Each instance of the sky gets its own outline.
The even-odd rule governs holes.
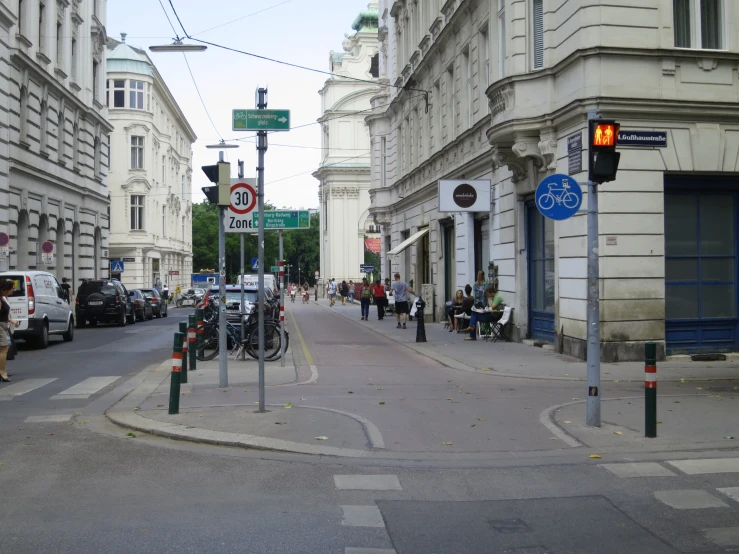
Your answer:
[[[198,138],[193,147],[193,201],[197,203],[205,199],[200,187],[211,185],[199,167],[218,162],[218,151],[204,148],[222,139],[242,139],[240,148],[225,150],[226,161],[231,161],[232,176],[237,176],[237,159],[245,160],[245,177],[256,177],[257,158],[254,132],[231,131],[231,109],[254,108],[255,91],[258,86],[268,86],[268,109],[291,109],[291,127],[311,123],[321,116],[319,91],[328,76],[267,61],[209,46],[206,52],[186,54],[203,101],[201,102],[182,53],[155,53],[148,50],[149,46],[170,43],[174,33],[158,0],[108,0],[106,29],[109,36],[119,40],[121,32],[127,33],[126,43],[147,51]],[[367,8],[368,0],[171,0],[186,32],[193,37],[256,54],[328,72],[330,50],[341,52],[345,32],[352,33],[351,24],[360,11]],[[317,169],[321,158],[320,125],[316,124],[287,132],[270,134],[265,161],[265,200],[279,208],[318,208],[318,182],[310,174]],[[179,36],[184,35],[167,0],[161,0]],[[347,158],[365,153],[348,151]]]

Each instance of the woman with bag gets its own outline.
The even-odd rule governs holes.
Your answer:
[[[13,329],[19,325],[19,321],[13,320],[10,316],[10,305],[7,297],[12,294],[14,287],[14,282],[11,280],[0,281],[0,381],[5,382],[11,382],[6,370],[6,363],[9,347],[11,343],[11,327]]]
[[[360,298],[361,310],[361,320],[367,321],[369,317],[369,309],[371,297],[371,290],[367,278],[364,278],[362,284],[363,285],[356,285],[359,289],[358,293]]]

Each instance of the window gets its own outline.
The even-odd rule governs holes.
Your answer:
[[[144,109],[144,81],[129,80],[129,87],[130,88],[129,95],[129,107],[132,109]]]
[[[96,137],[94,143],[94,177],[96,180],[99,176],[101,171],[101,143],[99,137]]]
[[[387,150],[386,137],[382,136],[381,139],[381,186],[384,187],[387,185]]]
[[[486,90],[490,85],[490,45],[488,29],[486,24],[484,29],[480,30],[480,69],[481,73],[480,82],[482,87],[485,87],[481,90],[484,96]]]
[[[181,196],[184,201],[185,195],[185,177],[183,174],[181,177]]]
[[[60,67],[62,63],[62,34],[63,36],[62,27],[62,23],[57,21],[56,32],[56,63],[57,67]]]
[[[164,186],[166,179],[166,157],[162,155],[162,183]]]
[[[503,78],[505,75],[506,42],[505,15],[505,0],[498,0],[498,14],[499,48],[498,46],[499,54],[499,58],[498,62],[499,68],[499,78]]]
[[[473,107],[472,105],[473,101],[472,94],[473,90],[472,83],[472,72],[471,59],[469,51],[469,46],[462,53],[465,72],[465,95],[467,122],[468,127],[471,128],[473,124]]]
[[[399,162],[398,167],[400,176],[404,172],[406,161],[406,156],[405,147],[406,141],[405,136],[407,123],[405,125],[402,121],[398,131],[399,143]]]
[[[441,94],[441,85],[440,81],[436,81],[434,85],[432,111],[432,115],[433,135],[434,139],[432,148],[435,146],[440,148],[442,137],[441,112],[442,101]]]
[[[97,61],[93,60],[92,64],[93,78],[92,84],[93,92],[93,99],[97,101],[99,93],[98,88],[98,65],[99,65]]]
[[[369,72],[372,77],[377,78],[379,77],[379,53],[376,53],[371,59],[371,64]]]
[[[181,239],[184,243],[185,241],[185,217],[182,217],[182,220],[181,231],[182,232]]]
[[[131,169],[143,169],[144,157],[144,137],[140,136],[131,136]]]
[[[144,195],[131,195],[131,230],[144,230]]]
[[[24,0],[18,0],[18,31],[20,35],[24,34]]]
[[[166,239],[166,206],[162,206],[162,237]]]
[[[724,49],[724,0],[673,0],[675,46],[682,48]]]
[[[456,100],[454,76],[454,68],[452,64],[447,70],[447,92],[446,96],[447,112],[447,142],[448,142],[454,139],[456,131]]]
[[[77,67],[77,41],[73,38],[71,42],[71,74],[70,76],[72,81],[76,83]]]
[[[543,26],[543,0],[533,0],[532,20],[533,26],[533,65],[534,69],[541,69],[544,64],[543,58],[544,52],[543,35],[544,31]]]
[[[113,83],[114,90],[113,91],[113,108],[121,108],[125,107],[125,80],[114,80]]]
[[[45,6],[42,2],[39,5],[38,34],[38,48],[39,52],[44,52],[45,48],[44,40],[45,38],[44,26],[45,24]]]

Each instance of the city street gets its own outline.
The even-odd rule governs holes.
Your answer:
[[[388,335],[396,335],[394,320],[360,322],[358,306],[329,307],[288,303],[288,325],[292,341],[285,370],[267,365],[269,414],[255,414],[256,384],[250,361],[242,368],[230,360],[231,388],[218,389],[213,366],[202,364],[183,390],[180,416],[167,416],[165,397],[172,332],[188,310],[172,310],[169,318],[132,326],[80,330],[72,344],[54,342],[47,351],[22,350],[17,361],[9,363],[14,381],[1,387],[0,492],[8,500],[0,511],[0,549],[4,552],[113,552],[412,553],[730,552],[739,547],[739,454],[730,439],[701,448],[692,428],[682,438],[648,446],[627,433],[617,436],[610,427],[594,438],[575,429],[557,435],[539,419],[546,407],[570,402],[583,387],[582,382],[551,379],[523,379],[452,369],[371,329],[386,323]],[[276,444],[335,449],[336,455],[277,452],[173,440],[116,426],[102,414],[107,410],[189,431],[218,432],[248,433],[285,440]],[[710,401],[736,415],[738,381],[686,383],[693,387],[722,389]],[[664,385],[665,394],[680,394],[684,405],[697,395],[679,380]],[[624,397],[638,394],[641,382],[612,383]],[[449,354],[462,336],[451,335],[443,349]],[[624,441],[620,447],[605,441],[605,434]],[[493,355],[506,345],[485,344]],[[538,349],[521,347],[535,357],[544,354]],[[403,332],[415,335],[415,321]],[[431,336],[438,324],[427,324]],[[43,421],[46,415],[65,421]],[[659,416],[669,422],[667,410]]]

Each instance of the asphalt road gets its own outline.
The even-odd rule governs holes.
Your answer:
[[[132,436],[104,420],[103,411],[126,393],[131,377],[148,365],[161,363],[170,353],[172,332],[182,316],[174,309],[168,319],[128,326],[80,330],[72,344],[54,343],[45,351],[24,351],[10,365],[14,384],[34,379],[55,379],[24,394],[5,398],[0,387],[0,516],[0,553],[108,553],[211,552],[355,554],[482,554],[731,552],[739,547],[739,471],[688,474],[667,462],[701,454],[634,455],[635,471],[661,476],[631,477],[616,474],[581,451],[567,458],[531,455],[493,468],[425,468],[411,461],[385,466],[357,460],[344,464],[332,459],[248,451],[178,442],[145,436]],[[362,346],[367,339],[358,326],[346,325],[322,340]],[[336,344],[324,344],[315,357],[320,372],[322,362],[340,371]],[[71,389],[92,377],[118,377],[110,384],[82,399],[92,387]],[[84,413],[71,422],[37,423],[27,417]],[[333,315],[316,311],[308,320],[314,330],[326,326]],[[400,345],[381,345],[395,365],[406,355]],[[703,454],[734,461],[739,457],[734,450]],[[343,371],[367,371],[353,355]],[[417,373],[424,364],[415,359]],[[452,380],[457,372],[446,368]]]

